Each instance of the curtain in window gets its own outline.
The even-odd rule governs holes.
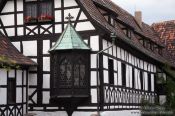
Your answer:
[[[25,17],[25,21],[28,22],[34,21],[37,20],[37,4],[26,4],[26,8],[25,12],[26,10]]]
[[[52,14],[52,3],[50,2],[43,2],[39,4],[39,20],[52,20],[53,19]]]

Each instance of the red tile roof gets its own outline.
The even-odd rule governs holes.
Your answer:
[[[1,59],[3,57],[9,60],[5,61],[7,60],[3,61],[0,62],[2,63],[9,64],[9,61],[14,64],[27,66],[30,65],[36,65],[36,63],[31,60],[29,60],[31,59],[21,54],[13,45],[9,40],[7,37],[5,37],[0,31],[0,55]]]
[[[168,50],[174,57],[175,55],[175,20],[170,20],[172,21],[168,21],[156,23],[152,24],[153,29],[156,31],[160,38],[161,42],[165,44]]]

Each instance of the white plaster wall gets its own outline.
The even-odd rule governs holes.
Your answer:
[[[96,54],[91,54],[91,68],[96,68],[97,66],[96,58]]]
[[[1,15],[2,23],[3,21],[4,26],[10,26],[14,25],[14,14],[11,14],[7,15]],[[10,18],[10,22],[9,20]]]
[[[43,57],[43,71],[50,71],[50,57]]]
[[[140,68],[143,69],[143,60],[140,60]]]
[[[108,47],[107,42],[107,41],[103,39],[103,49],[106,49]],[[106,51],[103,52],[107,53],[107,49]]]
[[[96,79],[97,75],[96,77],[97,73],[96,71],[91,71],[91,80],[90,78],[91,82],[91,86],[96,86],[97,84],[97,77]]]
[[[147,72],[144,72],[144,76],[145,86],[145,90],[148,90],[148,76]]]
[[[109,69],[108,68],[108,57],[104,55],[103,56],[103,68]]]
[[[37,74],[29,74],[29,79],[28,77],[29,81],[29,85],[37,85]]]
[[[114,71],[117,71],[117,67],[118,69],[117,64],[117,60],[113,59],[114,63],[113,61],[114,65]]]
[[[0,88],[0,95],[1,97],[0,101],[0,105],[8,104],[7,103],[7,89],[5,88]]]
[[[17,0],[17,11],[23,11],[23,0]]]
[[[104,78],[104,83],[109,83],[109,76],[108,71],[104,70],[103,72]]]
[[[7,1],[6,5],[5,6],[2,11],[2,13],[10,12],[14,12],[14,1]]]
[[[16,102],[18,103],[22,103],[22,88],[21,87],[17,87],[16,90]]]
[[[50,92],[43,92],[43,104],[49,104],[50,96]]]
[[[22,13],[18,14],[17,15],[17,25],[23,25],[24,24],[24,20],[23,15]]]
[[[125,50],[121,49],[121,59],[124,60],[124,51]]]
[[[4,69],[0,69],[0,85],[7,85],[7,71]]]
[[[121,63],[122,62],[118,61],[118,85],[122,85],[122,81],[121,70]]]
[[[68,21],[66,18],[70,12],[71,16],[75,17],[71,20],[74,21],[75,21],[78,15],[80,8],[76,8],[74,9],[70,9],[64,10],[64,17],[65,21]],[[71,4],[70,0],[69,1]]]
[[[43,74],[43,88],[50,88],[50,74]]]
[[[130,71],[129,73],[129,67],[130,66],[126,65],[126,87],[129,87],[130,79],[130,73],[129,75]]]
[[[30,88],[28,91],[28,95],[30,95],[37,89],[34,89]],[[32,98],[34,101],[35,102],[37,102],[37,92]],[[32,103],[30,100],[29,103]]]
[[[23,54],[27,56],[37,56],[37,41],[25,41],[21,42],[23,43]]]
[[[91,89],[91,103],[97,103],[97,89]]]
[[[90,46],[93,51],[99,51],[99,36],[98,35],[96,36],[91,36],[90,39]]]
[[[25,71],[23,72],[24,76],[24,83],[22,84],[26,85],[26,81],[28,81],[26,77],[26,75],[27,71]]]
[[[18,36],[23,35],[24,35],[24,29],[23,31],[24,28],[22,27],[18,27],[17,30],[17,34]]]
[[[55,5],[54,3],[55,7],[54,5],[55,8],[60,8],[61,6],[61,0],[54,0]]]
[[[61,33],[62,32],[62,28],[61,24],[55,24],[55,33]]]
[[[133,67],[129,66],[129,79],[130,77],[129,87],[132,87],[132,78],[133,80],[132,75],[132,68]]]
[[[6,33],[7,31],[8,36],[14,36],[15,34],[15,28],[6,28]]]
[[[48,51],[50,48],[50,40],[43,40],[43,54],[49,54]]]
[[[115,45],[113,47],[113,56],[116,57],[116,56],[117,52],[116,54],[117,50],[117,49]]]
[[[62,18],[61,14],[61,10],[56,10],[55,13],[55,22],[61,22],[61,16]]]
[[[134,70],[135,74],[135,88],[138,89],[139,88],[138,85],[138,72],[137,74],[138,70],[136,69]]]
[[[17,75],[16,80],[17,83],[15,84],[20,85],[22,85],[22,70],[18,70],[16,71]]]
[[[112,47],[108,49],[110,55],[112,55]],[[108,47],[112,45],[112,43],[110,42],[108,42]]]
[[[155,78],[153,73],[152,75],[151,73],[151,90],[154,91],[154,78]]]
[[[11,70],[10,69],[9,74],[8,76],[14,78],[15,76],[15,70]]]
[[[64,7],[65,7],[78,6],[78,5],[75,0],[70,0],[72,1],[68,0],[64,0]]]
[[[26,89],[28,88],[24,87],[23,90],[23,102],[26,102],[26,91],[27,93]]]
[[[86,14],[85,16],[84,12],[81,12],[80,17],[80,18],[78,19],[83,20],[87,19]]]
[[[95,30],[95,27],[91,24],[92,23],[88,21],[86,22],[81,22],[77,23],[76,30],[79,31],[93,30]],[[86,26],[85,27],[85,25],[86,25]]]
[[[114,85],[118,85],[118,77],[117,73],[114,73]]]
[[[120,49],[121,48],[117,47],[117,58],[121,58]]]
[[[17,51],[21,51],[20,44],[20,42],[12,42],[12,44],[19,50]]]

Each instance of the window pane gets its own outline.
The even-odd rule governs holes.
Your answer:
[[[40,3],[39,8],[39,20],[52,20],[53,19],[52,12],[52,3],[50,2],[42,2],[44,3]]]
[[[85,87],[86,87],[86,83],[85,72],[85,65],[80,65],[80,86]]]
[[[79,86],[79,65],[74,65],[74,86]]]
[[[33,4],[29,3],[31,4],[26,4],[25,13],[25,22],[32,22],[37,20],[37,4],[31,3]]]
[[[60,65],[60,78],[59,83],[61,88],[62,87],[67,88],[72,86],[72,73],[71,75],[72,69],[72,65],[65,59]]]

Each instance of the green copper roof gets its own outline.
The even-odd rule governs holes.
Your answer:
[[[90,49],[87,44],[83,41],[79,35],[75,30],[71,24],[69,23],[66,27],[64,31],[61,35],[57,42],[55,44],[49,51],[63,50],[74,49],[79,49],[90,50]]]

